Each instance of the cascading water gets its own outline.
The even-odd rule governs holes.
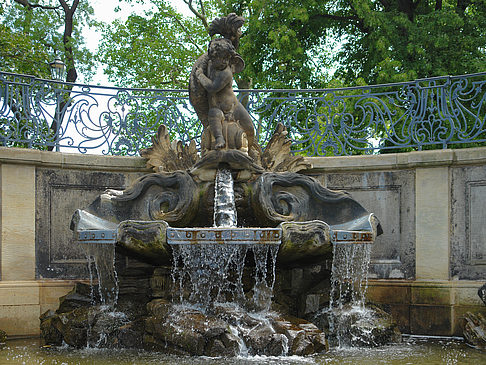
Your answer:
[[[362,334],[352,333],[353,328],[352,323],[365,319],[369,320],[372,314],[365,306],[365,298],[367,289],[368,271],[370,260],[371,244],[339,243],[333,245],[333,260],[331,278],[331,289],[329,307],[327,312],[328,316],[330,333],[334,334],[337,347],[352,345],[357,340],[352,337],[359,336],[366,337]],[[362,341],[366,341],[363,337]]]
[[[118,296],[118,285],[117,274],[115,268],[115,248],[113,244],[97,243],[85,245],[90,277],[90,282],[93,284],[96,272],[96,277],[98,284],[99,295],[101,304],[113,308],[115,307]],[[93,263],[95,269],[93,271]]]
[[[244,236],[253,239],[256,233],[251,229],[241,228],[237,230],[221,231],[215,230],[214,238],[205,243],[172,245],[173,265],[172,275],[179,292],[178,296],[181,303],[187,302],[208,309],[215,303],[232,303],[243,305],[246,299],[243,289],[242,277],[248,252],[252,251],[255,264],[254,287],[251,307],[260,310],[268,310],[270,306],[275,278],[275,267],[278,250],[278,245],[272,244],[258,244],[245,242]],[[234,194],[234,185],[231,170],[227,169],[218,169],[215,180],[214,215],[214,227],[224,229],[232,228],[237,226],[237,217]],[[195,228],[192,233],[198,234],[204,239],[207,232],[201,233]],[[221,236],[228,232],[229,239]]]
[[[101,243],[92,243],[85,246],[90,279],[90,285],[92,289],[91,296],[91,301],[93,305],[97,305],[97,296],[99,299],[100,309],[87,312],[88,321],[87,332],[87,347],[96,348],[104,347],[107,340],[110,328],[116,325],[121,325],[128,322],[127,317],[124,313],[115,310],[118,300],[119,288],[117,275],[115,267],[115,248],[113,244]],[[101,327],[93,329],[90,324],[96,321],[94,317],[103,318]],[[98,296],[93,291],[95,287],[94,282],[97,282]]]
[[[231,174],[231,170],[227,169],[218,169],[216,174],[215,183],[214,212],[213,227],[237,227],[237,216],[234,195],[234,182]]]

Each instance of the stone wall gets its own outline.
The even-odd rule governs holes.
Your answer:
[[[482,208],[486,203],[486,148],[476,148],[368,156],[309,158],[314,167],[305,173],[315,177],[327,188],[346,190],[364,206],[379,216],[385,233],[378,238],[373,248],[368,298],[383,305],[394,315],[405,333],[448,335],[461,334],[461,317],[466,310],[485,310],[476,294],[486,277],[486,213]],[[71,289],[73,279],[86,279],[86,264],[82,249],[73,245],[69,222],[75,209],[84,207],[106,188],[122,189],[147,171],[143,158],[83,155],[8,148],[0,148],[0,327],[10,335],[35,335],[39,333],[38,315],[50,308],[56,309],[58,297]]]

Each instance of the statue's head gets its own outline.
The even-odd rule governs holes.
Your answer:
[[[227,39],[223,38],[218,38],[211,41],[208,48],[208,55],[210,59],[213,63],[213,66],[218,69],[225,69],[229,65],[233,67],[233,72],[236,73],[240,72],[244,69],[245,65],[243,60],[239,54],[236,51],[231,41]]]

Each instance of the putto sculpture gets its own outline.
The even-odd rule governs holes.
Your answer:
[[[210,42],[207,53],[203,54],[195,63],[190,76],[189,89],[190,101],[204,127],[201,143],[202,153],[210,150],[227,149],[236,149],[247,153],[253,149],[258,149],[254,141],[255,133],[251,118],[247,110],[238,100],[233,90],[233,74],[243,71],[245,65],[243,59],[236,51],[239,43],[240,29],[244,22],[243,18],[235,14],[231,14],[226,17],[218,18],[213,21],[209,29],[210,35],[221,34],[224,38],[215,38]]]

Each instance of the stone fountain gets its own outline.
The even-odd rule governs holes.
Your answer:
[[[242,70],[245,64],[236,51],[243,19],[233,14],[214,20],[209,29],[211,35],[219,34],[223,36],[212,40],[206,53],[197,60],[190,75],[190,99],[204,128],[199,153],[193,140],[189,145],[170,140],[166,126],[160,126],[151,147],[140,152],[154,172],[141,177],[125,191],[108,190],[86,208],[75,212],[71,224],[77,242],[86,246],[90,265],[97,273],[97,278],[88,285],[79,283],[62,301],[57,313],[47,312],[41,318],[41,330],[46,343],[60,344],[64,341],[72,346],[127,347],[147,348],[178,354],[218,356],[234,356],[243,354],[288,355],[304,355],[325,351],[328,347],[329,321],[322,325],[322,315],[312,323],[309,314],[292,308],[292,293],[286,296],[285,279],[278,279],[295,268],[317,267],[328,276],[317,275],[319,285],[330,280],[331,264],[337,246],[368,247],[382,231],[377,218],[344,192],[328,190],[315,179],[299,172],[311,167],[302,157],[292,155],[286,129],[280,123],[263,152],[257,143],[250,117],[232,90],[233,74]],[[336,290],[324,285],[320,290],[330,303],[335,302],[346,290]],[[395,325],[386,328],[391,331],[387,341],[396,337]],[[329,305],[317,302],[318,310]],[[340,280],[348,283],[349,277],[343,276]],[[295,318],[302,313],[307,319]]]

